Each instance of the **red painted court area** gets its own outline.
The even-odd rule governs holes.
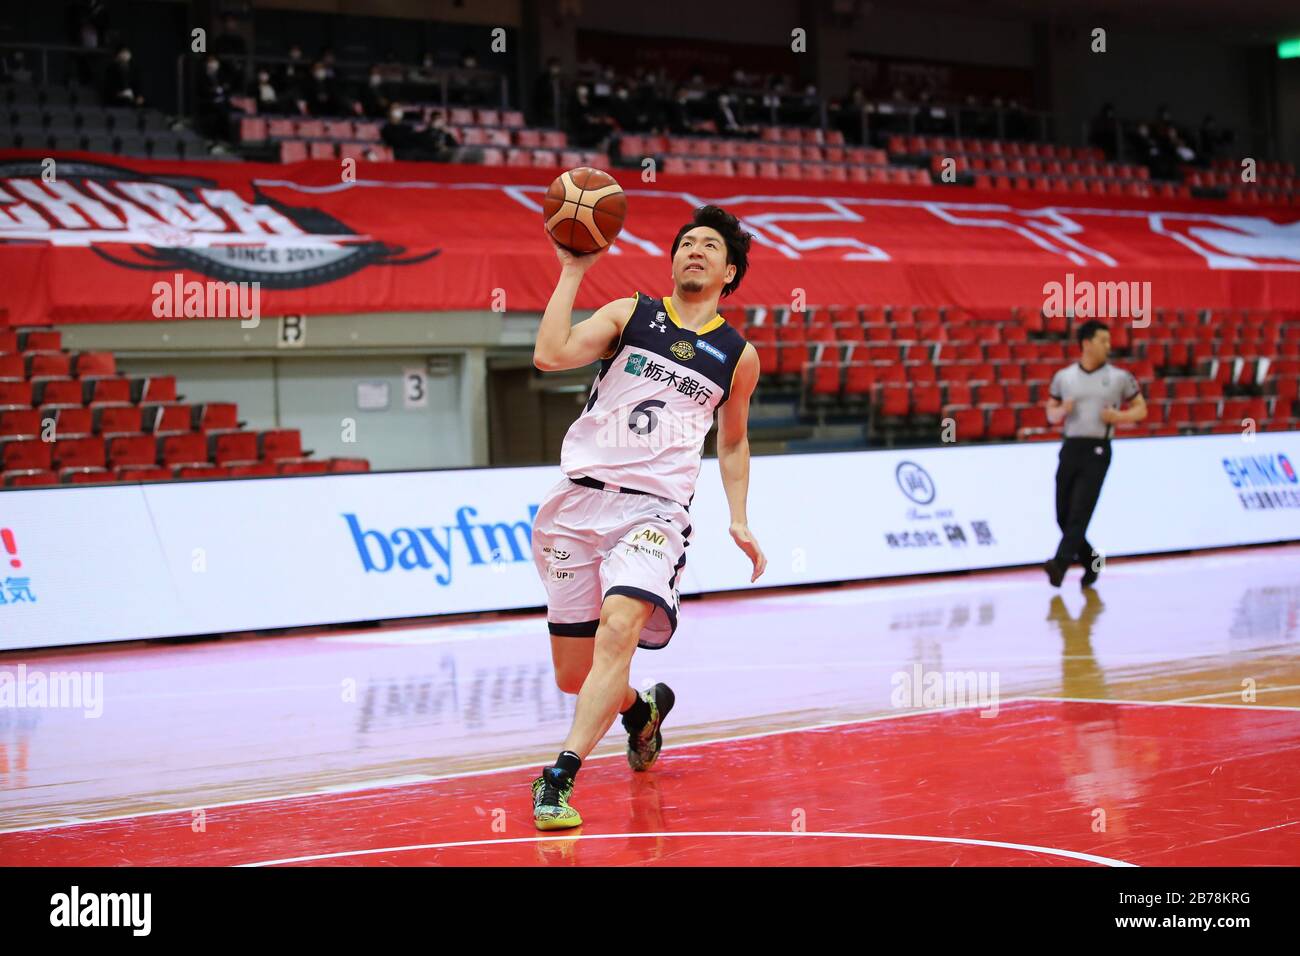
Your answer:
[[[164,813],[0,834],[0,860],[38,865],[853,865],[1288,865],[1300,858],[1300,713],[1286,709],[1022,699],[1004,702],[992,718],[974,708],[910,714],[668,748],[652,771],[634,775],[618,755],[592,759],[580,774],[573,802],[584,815],[584,826],[565,835],[540,834],[532,827],[528,786],[537,769],[526,767],[360,791],[289,798]]]

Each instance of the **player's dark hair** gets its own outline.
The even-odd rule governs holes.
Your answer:
[[[1091,319],[1079,326],[1076,333],[1076,337],[1077,341],[1080,345],[1084,342],[1092,339],[1098,331],[1109,331],[1109,327],[1105,324],[1095,319]]]
[[[737,268],[732,280],[724,286],[721,293],[722,297],[728,296],[738,288],[748,268],[748,257],[752,236],[742,228],[737,217],[714,205],[705,205],[695,209],[692,220],[680,228],[671,246],[670,259],[674,258],[679,244],[686,233],[697,227],[706,227],[714,229],[723,237],[727,254],[726,263]]]

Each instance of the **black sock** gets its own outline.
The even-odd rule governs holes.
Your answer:
[[[581,766],[582,760],[577,754],[571,751],[562,751],[553,766],[570,779],[575,778],[577,773]]]
[[[635,701],[623,714],[623,726],[630,731],[642,729],[650,719],[651,713],[649,704],[641,695],[637,693]]]

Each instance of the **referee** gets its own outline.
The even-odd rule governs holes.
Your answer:
[[[1092,560],[1098,554],[1084,537],[1111,461],[1111,435],[1114,424],[1142,421],[1148,410],[1134,375],[1107,363],[1111,336],[1106,325],[1096,320],[1084,321],[1076,333],[1081,349],[1080,361],[1058,371],[1051,381],[1047,417],[1052,425],[1064,421],[1064,435],[1056,478],[1056,515],[1062,535],[1056,554],[1043,565],[1053,587],[1059,587],[1069,566],[1077,560],[1084,568],[1081,586],[1092,586],[1099,574]],[[1127,411],[1118,410],[1121,402],[1132,403]]]

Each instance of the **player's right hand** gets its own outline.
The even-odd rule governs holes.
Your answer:
[[[1075,403],[1075,399],[1066,399],[1061,403],[1061,407],[1065,415],[1071,414],[1074,408]]]
[[[584,273],[593,265],[608,251],[608,246],[587,255],[578,255],[560,245],[547,230],[546,235],[555,248],[557,257],[565,271],[573,271],[580,275]]]

